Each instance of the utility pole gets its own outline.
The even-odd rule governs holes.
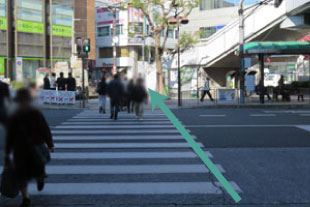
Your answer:
[[[240,80],[240,104],[244,104],[245,102],[245,85],[244,74],[245,70],[244,61],[244,42],[245,44],[244,35],[244,20],[243,11],[244,13],[243,6],[244,0],[239,0],[239,48],[240,66],[239,76]]]
[[[177,27],[178,41],[177,45],[178,49],[178,106],[180,107],[182,106],[181,93],[181,78],[180,61],[180,25],[179,16],[176,17],[177,21]]]
[[[116,9],[118,8],[114,7],[113,10],[113,74],[117,74],[117,53],[116,42],[117,42],[116,40],[117,36],[116,38],[117,33],[116,24]]]

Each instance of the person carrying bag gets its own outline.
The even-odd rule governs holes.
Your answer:
[[[27,89],[21,89],[17,92],[16,101],[19,107],[14,114],[8,120],[6,144],[6,158],[7,160],[12,152],[13,156],[13,162],[15,171],[14,175],[18,184],[18,187],[21,192],[23,197],[23,201],[20,207],[30,207],[31,203],[27,188],[29,180],[36,179],[37,181],[37,187],[38,191],[42,191],[44,187],[44,180],[46,177],[45,166],[50,160],[50,152],[54,152],[54,146],[50,129],[46,121],[41,112],[32,106],[31,105],[31,101],[32,101],[30,93]]]
[[[10,198],[14,198],[18,196],[19,192],[19,186],[17,180],[16,181],[15,170],[12,162],[7,156],[5,159],[5,163],[3,171],[1,177],[0,189],[1,195]]]

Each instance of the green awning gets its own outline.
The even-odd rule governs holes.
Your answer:
[[[248,43],[244,45],[244,54],[248,55],[257,54],[265,54],[269,55],[276,54],[288,55],[293,54],[310,54],[310,43],[308,42],[299,42],[296,41],[292,42],[254,42]]]

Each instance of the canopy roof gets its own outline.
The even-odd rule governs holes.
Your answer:
[[[251,42],[244,45],[244,54],[246,55],[259,54],[267,54],[269,55],[276,54],[288,55],[293,54],[310,54],[310,43],[308,42],[299,42],[295,41],[297,42]]]

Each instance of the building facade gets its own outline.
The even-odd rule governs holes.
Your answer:
[[[58,62],[67,62],[70,66],[70,59],[72,55],[72,43],[74,39],[74,30],[77,30],[76,35],[84,37],[91,36],[95,42],[90,23],[95,18],[88,14],[91,12],[91,7],[95,8],[94,0],[87,1],[79,0],[0,0],[0,76],[8,78],[12,80],[23,81],[25,78],[33,80],[36,78],[36,69],[41,68],[46,68],[50,69],[55,67]],[[80,21],[75,21],[78,17]],[[94,23],[91,25],[94,27]]]
[[[141,76],[147,78],[147,82],[151,88],[155,88],[156,75],[155,62],[155,41],[150,35],[149,27],[147,22],[143,15],[142,11],[129,6],[129,8],[125,10],[116,11],[116,37],[113,37],[113,12],[101,7],[97,7],[96,12],[96,71],[94,71],[93,75],[98,78],[102,72],[110,72],[113,67],[113,39],[116,43],[117,68],[119,72],[125,74],[129,79]],[[177,42],[175,30],[168,30],[168,37],[166,47],[171,49],[175,49]]]

